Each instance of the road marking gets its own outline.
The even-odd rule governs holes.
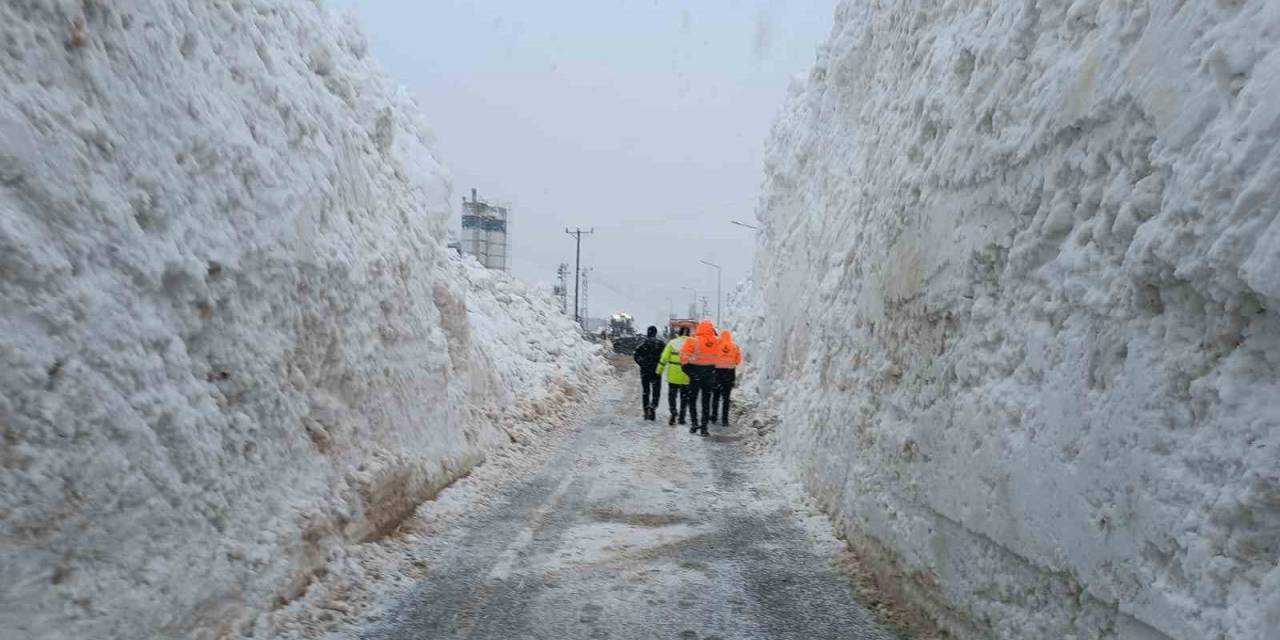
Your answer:
[[[500,554],[498,560],[487,575],[487,579],[491,582],[504,581],[509,578],[515,563],[521,553],[532,543],[535,531],[540,528],[542,520],[557,506],[574,479],[574,475],[570,472],[559,484],[544,503],[531,514],[527,525],[523,527],[511,544]]]
[[[570,470],[542,504],[529,515],[526,525],[517,533],[516,537],[498,557],[497,561],[488,573],[485,582],[475,588],[454,617],[450,626],[451,633],[469,639],[474,632],[478,618],[495,594],[497,584],[508,579],[520,554],[532,543],[535,531],[540,528],[544,519],[559,503],[575,478],[574,473]]]

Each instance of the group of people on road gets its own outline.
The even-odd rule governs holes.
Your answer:
[[[645,420],[654,421],[661,396],[662,378],[665,373],[668,384],[669,425],[690,424],[690,432],[708,436],[708,424],[719,422],[728,427],[731,393],[736,381],[736,369],[741,361],[740,351],[728,329],[718,332],[710,320],[701,320],[691,334],[687,327],[682,327],[674,338],[665,343],[657,337],[657,327],[648,327],[646,337],[633,354],[640,368],[644,416]]]

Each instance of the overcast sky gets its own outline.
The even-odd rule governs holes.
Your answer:
[[[573,261],[573,244],[564,227],[595,228],[583,241],[583,265],[592,267],[589,314],[597,318],[622,310],[634,314],[641,327],[666,319],[670,303],[678,316],[687,313],[692,294],[680,287],[696,287],[715,311],[715,271],[698,263],[704,259],[723,265],[725,294],[750,271],[753,231],[729,224],[731,218],[752,223],[762,172],[763,144],[792,77],[806,75],[829,32],[836,0],[545,0],[435,1],[386,0],[330,0],[338,10],[354,12],[367,34],[373,54],[415,94],[438,139],[440,155],[455,175],[456,202],[474,186],[485,197],[511,203],[514,273],[529,283],[552,283],[558,263]]]

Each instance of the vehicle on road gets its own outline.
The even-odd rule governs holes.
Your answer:
[[[629,355],[633,353],[638,346],[643,340],[643,336],[638,335],[635,330],[633,316],[625,313],[617,313],[610,317],[607,329],[609,338],[616,353]]]

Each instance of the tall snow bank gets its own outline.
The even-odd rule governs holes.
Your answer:
[[[763,380],[756,370],[759,365],[758,357],[769,351],[770,346],[766,339],[768,326],[765,306],[753,278],[749,277],[737,284],[727,297],[725,320],[725,327],[734,331],[734,340],[742,346],[743,359],[737,368],[738,374],[735,388],[737,396],[757,400]]]
[[[798,84],[771,137],[759,216],[765,226],[754,272],[767,326],[762,336],[746,336],[765,392],[774,396],[784,417],[781,454],[836,516],[857,546],[899,572],[898,580],[963,637],[1264,639],[1280,626],[1280,184],[1280,5],[1270,0],[1176,3],[1085,0],[844,2],[834,32],[806,83]]]
[[[231,2],[13,0],[0,7],[0,630],[25,638],[207,637],[265,632],[271,617],[258,615],[301,594],[336,548],[385,535],[417,505],[512,437],[505,426],[525,413],[546,411],[587,385],[600,360],[546,298],[448,255],[443,245],[451,186],[414,107],[369,61],[362,36],[312,1],[250,0]]]

